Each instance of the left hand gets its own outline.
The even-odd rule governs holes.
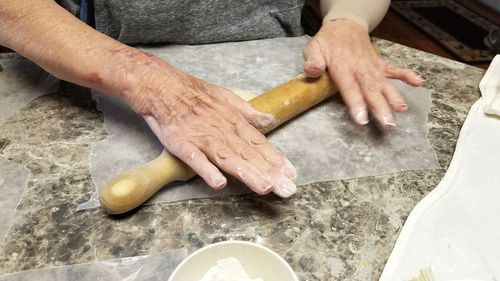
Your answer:
[[[335,81],[344,101],[349,108],[350,115],[357,123],[364,125],[368,123],[368,111],[369,109],[384,128],[395,126],[391,108],[397,112],[406,111],[408,107],[397,89],[389,83],[388,78],[398,79],[413,86],[421,86],[425,80],[411,70],[400,68],[384,62],[373,49],[370,40],[368,33],[362,26],[352,21],[343,19],[329,22],[323,25],[319,32],[314,36],[304,50],[304,57],[306,61],[304,65],[304,71],[307,76],[314,78],[321,76],[326,69],[331,78]]]

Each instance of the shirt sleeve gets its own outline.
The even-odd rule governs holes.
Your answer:
[[[320,0],[320,6],[324,24],[329,21],[340,19],[349,19],[363,26],[367,31],[371,31],[378,25],[385,15],[390,5],[390,0]]]

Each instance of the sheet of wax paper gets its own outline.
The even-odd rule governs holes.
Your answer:
[[[433,150],[427,141],[427,116],[430,106],[430,91],[420,88],[414,88],[394,81],[395,86],[400,89],[407,101],[410,108],[406,113],[396,115],[397,127],[383,132],[374,125],[358,126],[349,117],[346,109],[338,96],[328,100],[274,131],[269,138],[298,168],[298,184],[392,173],[406,170],[427,169],[436,168],[438,164]],[[302,49],[308,41],[309,37],[297,37],[195,46],[173,46],[146,48],[144,50],[158,56],[173,65],[195,76],[230,89],[259,94],[291,79],[302,73],[303,60]],[[79,210],[98,206],[98,191],[113,177],[139,164],[156,158],[163,149],[143,120],[117,101],[96,92],[99,110],[103,110],[105,128],[109,135],[107,139],[93,145],[90,160],[91,174],[97,189],[90,200],[80,206]],[[221,191],[214,191],[205,185],[199,177],[184,183],[174,183],[166,186],[147,203],[168,202],[196,198],[204,198],[249,192],[249,190],[231,179],[229,186]]]
[[[180,249],[154,255],[131,257],[90,263],[38,269],[14,273],[0,276],[0,281],[22,281],[26,280],[49,281],[87,280],[132,281],[163,281],[167,280],[175,268],[187,255],[187,249]]]
[[[9,57],[0,59],[0,123],[2,123],[6,118],[25,106],[38,97],[57,91],[58,80],[54,77],[30,61],[18,56],[11,56]]]
[[[422,200],[411,213],[402,230],[381,276],[380,281],[407,280],[413,276],[417,276],[420,270],[431,269],[435,280],[500,280],[500,221],[498,217],[500,213],[500,148],[499,144],[500,134],[500,117],[485,114],[482,109],[487,101],[482,98],[474,104],[469,113],[460,134],[452,161],[444,177],[437,187]]]
[[[33,63],[25,59],[15,55],[11,55],[0,58],[0,124],[4,122],[8,117],[38,97],[55,91],[57,88],[58,80]],[[1,244],[10,226],[12,218],[24,192],[29,176],[29,171],[24,166],[12,162],[0,156],[0,195],[0,232],[0,244]]]
[[[22,165],[12,162],[0,156],[0,194],[3,194],[0,197],[0,245],[1,245],[8,231],[12,221],[13,216],[18,205],[19,204],[25,189],[30,172],[27,168]]]

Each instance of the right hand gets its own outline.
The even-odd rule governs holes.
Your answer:
[[[282,197],[289,197],[297,191],[293,181],[297,174],[295,167],[255,128],[264,127],[275,121],[272,115],[261,113],[231,91],[206,82],[174,68],[158,58],[144,54],[147,67],[144,71],[134,71],[135,81],[126,98],[134,110],[143,116],[155,134],[168,151],[186,163],[214,189],[223,189],[228,182],[221,170],[237,178],[258,194],[266,194],[272,191]]]
[[[288,197],[297,190],[291,179],[296,176],[296,169],[253,126],[264,126],[274,121],[271,116],[259,112],[229,91],[195,78],[172,67],[158,58],[122,44],[98,32],[77,19],[52,0],[32,1],[2,1],[0,17],[0,44],[10,48],[38,64],[43,68],[59,78],[124,99],[137,112],[143,116],[167,150],[185,162],[213,188],[223,188],[227,182],[220,169],[236,177],[260,195],[273,191],[283,197]]]

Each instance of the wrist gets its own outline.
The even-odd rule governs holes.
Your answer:
[[[174,68],[158,58],[134,48],[124,45],[109,49],[109,51],[103,54],[104,57],[102,61],[107,62],[99,66],[99,73],[89,73],[87,76],[87,81],[94,84],[93,88],[111,95],[116,96],[129,104],[132,108],[138,112],[143,108],[147,95],[158,93],[161,89],[159,85],[171,85],[168,80],[173,76]]]
[[[330,13],[325,16],[323,20],[323,26],[333,23],[340,24],[355,24],[360,27],[367,32],[369,31],[369,27],[367,21],[361,17],[355,14],[346,12],[337,12],[333,13]]]
[[[356,22],[349,19],[348,19],[338,18],[340,19],[335,19],[324,23],[322,27],[323,28],[327,30],[335,31],[344,30],[350,30],[350,32],[361,33],[368,35],[368,33],[366,29],[361,25]]]

